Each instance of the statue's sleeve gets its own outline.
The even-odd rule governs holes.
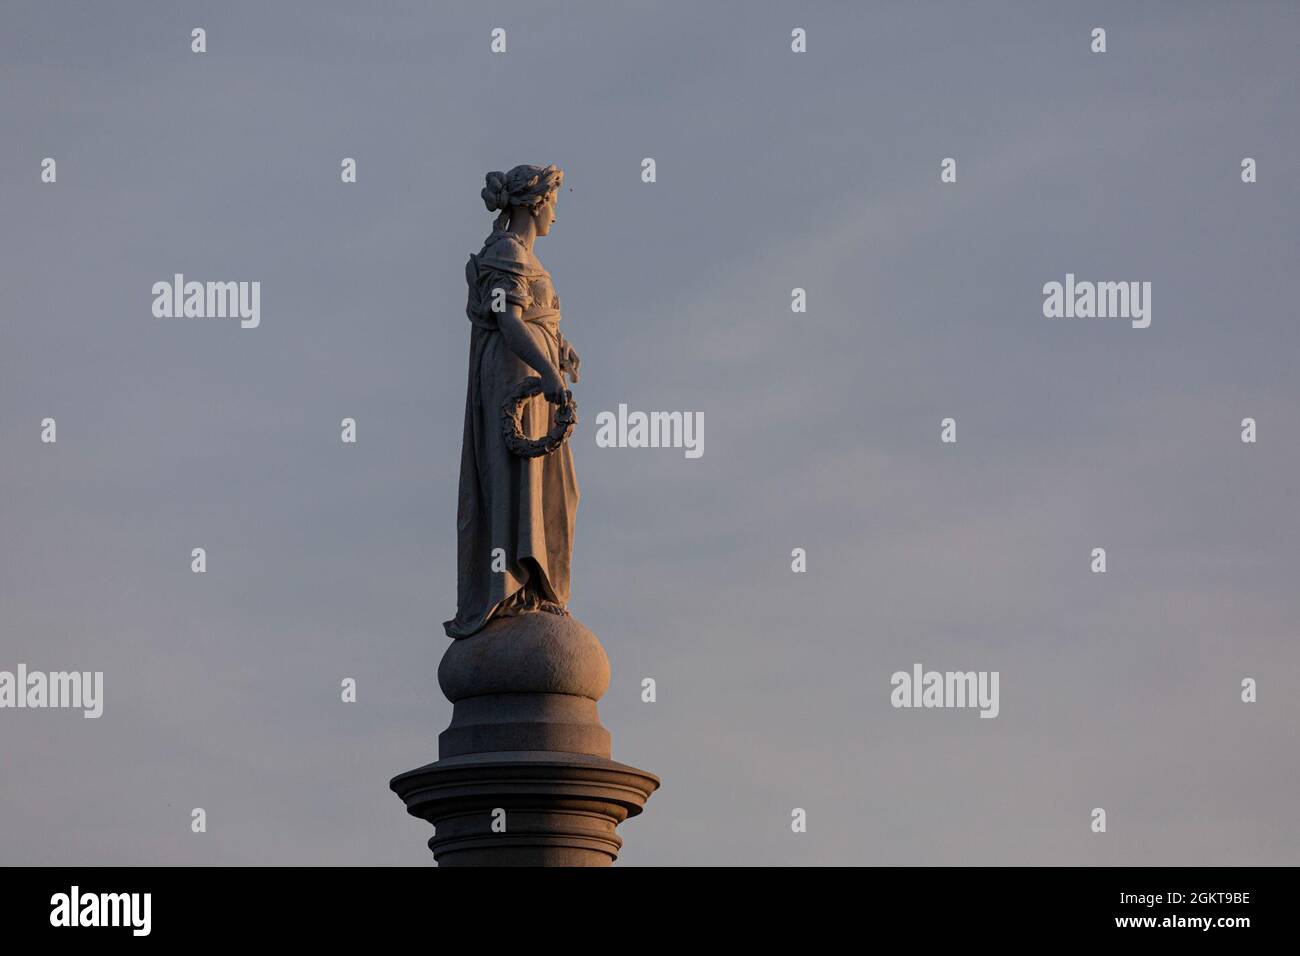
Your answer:
[[[471,255],[466,266],[468,293],[466,313],[472,323],[490,330],[498,329],[497,314],[493,306],[504,299],[498,310],[504,310],[505,304],[515,304],[525,311],[530,307],[532,299],[527,278],[511,269],[511,263],[495,261],[491,257]],[[495,289],[502,289],[502,296],[497,296]]]
[[[533,302],[527,278],[517,273],[490,268],[481,268],[479,285],[480,298],[486,310],[493,311],[493,306],[500,298],[495,291],[501,289],[505,302],[519,306],[521,310],[527,311]]]
[[[497,305],[496,311],[502,311],[507,303],[516,305],[523,311],[527,311],[532,305],[529,277],[536,271],[527,260],[516,242],[503,238],[488,242],[482,252],[471,260],[477,271],[476,288],[479,308],[486,321],[496,327],[493,305]],[[495,293],[498,288],[502,291],[500,297]]]

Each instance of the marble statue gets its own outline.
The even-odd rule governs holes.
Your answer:
[[[458,502],[458,603],[456,617],[443,625],[449,638],[473,636],[494,619],[536,612],[567,615],[574,522],[579,495],[572,453],[566,440],[576,422],[575,404],[564,377],[578,383],[580,359],[560,331],[560,302],[550,276],[533,251],[535,240],[550,233],[564,172],[555,166],[519,165],[507,173],[489,172],[481,194],[488,210],[499,213],[481,251],[467,262],[468,298],[466,312],[472,326]]]

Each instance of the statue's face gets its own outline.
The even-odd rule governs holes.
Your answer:
[[[536,223],[536,235],[545,236],[549,234],[552,224],[556,221],[555,212],[558,195],[558,191],[552,191],[543,203],[536,207],[533,213]]]

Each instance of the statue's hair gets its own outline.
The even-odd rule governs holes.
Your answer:
[[[488,210],[500,212],[494,223],[494,231],[504,230],[509,222],[510,208],[517,207],[534,208],[544,202],[549,195],[559,189],[563,181],[563,171],[553,164],[544,167],[524,164],[514,167],[507,173],[493,171],[486,174],[484,187],[481,191],[481,196]]]

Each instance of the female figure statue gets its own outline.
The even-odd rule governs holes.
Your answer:
[[[559,332],[560,304],[549,275],[533,253],[534,239],[549,234],[564,173],[555,166],[519,165],[507,173],[489,172],[481,194],[488,210],[500,212],[478,256],[472,255],[465,269],[468,287],[467,314],[472,325],[458,505],[458,605],[456,617],[443,625],[448,636],[461,639],[477,633],[493,618],[537,611],[567,614],[573,530],[579,492],[568,442],[553,441],[545,453],[523,458],[517,447],[522,440],[557,434],[556,423],[571,422],[572,405],[563,375],[578,382],[579,357]],[[540,376],[539,394],[519,398],[521,381]],[[508,435],[512,410],[518,433],[512,445]]]

